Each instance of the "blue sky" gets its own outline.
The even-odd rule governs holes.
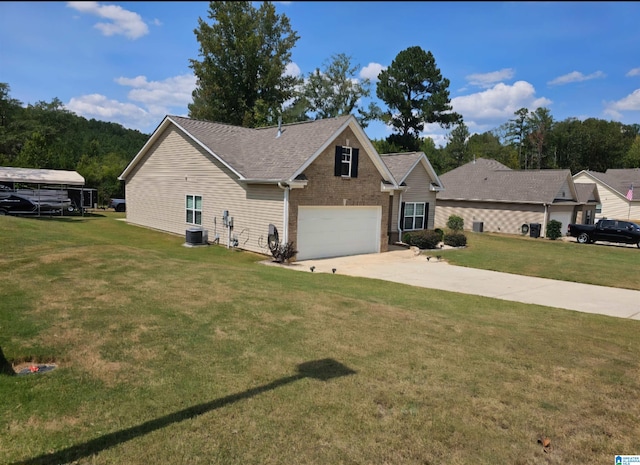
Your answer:
[[[548,107],[556,122],[571,117],[582,119],[592,117],[632,124],[640,121],[640,2],[274,2],[278,13],[287,15],[300,38],[293,50],[289,72],[305,76],[337,53],[347,54],[358,68],[358,78],[371,78],[373,99],[385,108],[375,97],[375,78],[380,70],[390,65],[399,52],[414,45],[432,53],[443,76],[450,80],[450,96],[454,110],[462,115],[472,134],[486,132],[512,119],[519,108]],[[188,60],[199,59],[199,45],[193,32],[200,18],[207,20],[209,2],[0,2],[0,82],[9,83],[11,96],[27,105],[59,98],[68,109],[84,117],[118,123],[150,134],[167,113],[186,116],[195,82]],[[391,132],[378,121],[364,129],[370,138],[384,138]],[[448,131],[431,124],[424,134],[443,146]]]

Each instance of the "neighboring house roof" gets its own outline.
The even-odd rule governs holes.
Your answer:
[[[640,201],[640,168],[635,168],[631,169],[609,169],[604,173],[594,171],[586,170],[581,171],[574,176],[574,178],[582,174],[584,174],[606,186],[610,190],[625,199],[629,188],[633,185],[633,201]]]
[[[381,154],[382,159],[391,172],[396,182],[399,186],[403,184],[408,176],[419,163],[422,163],[432,180],[431,188],[437,191],[442,189],[443,185],[425,154],[422,152],[409,152],[405,153],[397,153]]]
[[[243,181],[293,181],[323,152],[344,129],[350,127],[380,172],[384,180],[393,183],[392,175],[360,126],[352,115],[284,125],[280,127],[248,128],[197,120],[176,116],[166,116],[145,145],[118,179],[125,179],[164,130],[172,124],[231,170]]]
[[[600,198],[598,192],[596,183],[575,183],[576,190],[578,203],[584,204],[589,203],[600,203]]]
[[[496,161],[480,158],[439,176],[446,189],[438,194],[438,199],[496,202],[551,204],[555,201],[576,201],[577,197],[569,170],[512,170]],[[562,189],[565,184],[574,191],[562,193]]]
[[[41,184],[81,185],[85,185],[85,178],[75,171],[44,169],[21,168],[9,167],[0,167],[0,182],[17,182]]]

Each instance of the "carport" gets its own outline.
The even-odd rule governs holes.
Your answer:
[[[54,188],[58,188],[62,190],[75,189],[80,191],[80,196],[81,202],[80,207],[83,215],[85,210],[82,207],[84,196],[84,190],[85,178],[75,171],[8,167],[0,167],[0,183],[14,190],[26,186],[34,191],[34,196],[38,198]],[[39,202],[38,206],[37,215],[41,215]]]

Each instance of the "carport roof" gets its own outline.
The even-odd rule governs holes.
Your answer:
[[[41,184],[76,185],[84,185],[85,179],[80,174],[75,171],[44,169],[21,168],[9,167],[0,167],[0,182],[17,182]]]

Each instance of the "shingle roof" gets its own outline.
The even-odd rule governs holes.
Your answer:
[[[399,153],[381,154],[382,159],[391,172],[397,183],[401,183],[423,154],[422,152],[408,152],[406,153]]]
[[[640,168],[635,168],[631,169],[608,169],[605,174],[610,181],[609,186],[618,191],[621,195],[626,196],[629,189],[633,184],[633,200],[635,201],[640,200]]]
[[[595,201],[594,200],[599,202],[599,196],[597,190],[597,185],[594,183],[575,183],[575,187],[577,192],[577,196],[578,202],[582,204],[587,203]]]
[[[300,123],[282,125],[281,136],[277,137],[279,127],[272,127],[252,129],[173,116],[168,117],[196,139],[233,169],[246,179],[288,179],[312,156],[319,151],[340,128],[349,120],[350,115]]]
[[[438,194],[438,199],[449,200],[465,200],[549,204],[553,202],[564,184],[571,175],[569,170],[512,170],[496,161],[480,158],[439,176],[446,189]]]

